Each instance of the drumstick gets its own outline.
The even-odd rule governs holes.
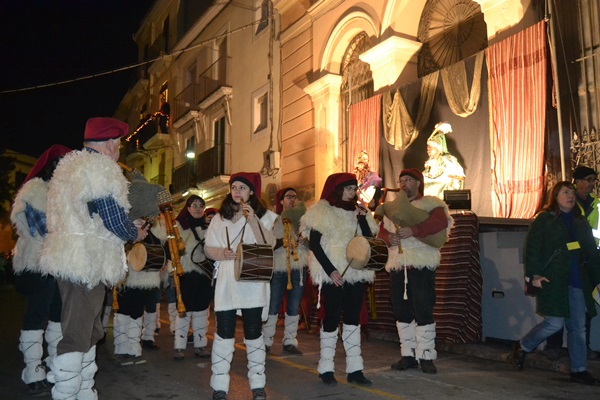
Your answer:
[[[343,277],[348,269],[351,265],[353,260],[355,259],[353,257],[349,262],[347,266],[344,270],[342,274],[340,275]]]
[[[226,231],[227,248],[229,250],[231,250],[230,240],[228,231],[228,227],[225,227]]]

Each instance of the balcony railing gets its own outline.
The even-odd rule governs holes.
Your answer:
[[[175,101],[173,113],[173,123],[184,116],[191,110],[195,110],[197,105],[220,87],[227,86],[227,70],[230,57],[224,56],[219,59],[198,76],[198,82],[188,86],[173,98]]]
[[[186,190],[191,187],[196,187],[197,184],[205,181],[217,176],[230,174],[227,167],[226,158],[229,148],[229,144],[220,144],[202,153],[197,155],[195,160],[187,161],[173,170],[171,192],[175,193]]]

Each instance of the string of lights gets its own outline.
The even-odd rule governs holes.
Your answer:
[[[150,64],[154,63],[165,58],[176,57],[184,53],[209,44],[216,40],[241,31],[259,24],[265,20],[268,20],[269,16],[252,22],[211,38],[205,40],[201,42],[173,52],[168,54],[163,54],[155,58],[145,61],[99,73],[96,73],[80,77],[61,81],[38,85],[21,88],[4,90],[0,91],[0,95],[4,94],[17,93],[64,85],[118,73]]]

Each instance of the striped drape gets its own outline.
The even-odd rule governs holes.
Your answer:
[[[543,160],[546,102],[546,25],[544,21],[489,47],[486,51],[489,79],[490,141],[491,153],[492,207],[495,218],[530,218],[534,216],[543,192]]]
[[[370,98],[351,105],[349,109],[348,171],[353,171],[356,155],[362,150],[366,150],[369,157],[370,167],[371,171],[379,172],[379,150],[381,130],[380,131],[381,111],[381,93]]]

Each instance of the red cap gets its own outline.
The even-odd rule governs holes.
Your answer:
[[[400,172],[399,179],[403,176],[407,175],[411,177],[420,182],[419,189],[419,191],[420,195],[424,195],[424,177],[422,173],[417,169],[413,168],[409,169],[405,169]]]
[[[105,117],[94,117],[87,120],[84,136],[84,141],[105,141],[122,137],[128,134],[129,127],[126,123],[113,118]]]
[[[229,182],[230,187],[233,182],[238,181],[242,182],[249,186],[252,191],[253,191],[255,196],[260,199],[261,195],[261,177],[259,173],[247,172],[239,172],[231,175]]]
[[[62,145],[55,144],[49,148],[39,157],[27,176],[23,182],[23,184],[39,175],[49,162],[55,159],[63,156],[72,150]]]
[[[336,173],[329,176],[326,181],[324,185],[323,190],[321,194],[321,199],[327,199],[331,204],[331,200],[329,198],[337,186],[342,186],[357,185],[357,179],[355,174],[349,173]]]
[[[296,192],[297,191],[293,188],[291,187],[287,187],[282,189],[277,192],[275,201],[276,205],[276,212],[277,214],[281,214],[283,210],[283,206],[281,203],[285,195],[288,191],[292,191]]]
[[[205,208],[204,215],[206,216],[210,215],[214,215],[218,213],[218,209],[216,208],[207,208],[206,210]]]

